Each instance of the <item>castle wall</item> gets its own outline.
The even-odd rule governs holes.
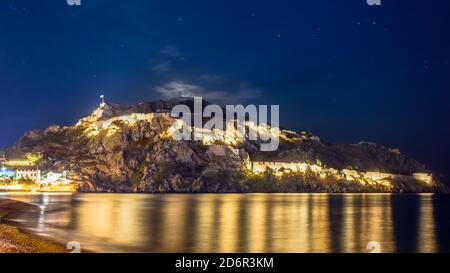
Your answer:
[[[383,184],[387,184],[391,180],[398,178],[404,178],[415,179],[426,183],[431,184],[433,180],[431,174],[423,173],[415,173],[411,176],[400,175],[396,174],[372,171],[366,172],[359,172],[355,170],[344,169],[340,171],[332,168],[325,168],[318,165],[299,162],[252,162],[252,171],[258,173],[263,173],[268,170],[272,170],[278,175],[291,172],[303,173],[309,170],[320,175],[323,178],[333,175],[340,178],[343,178],[349,181],[366,182],[370,183],[375,182]]]

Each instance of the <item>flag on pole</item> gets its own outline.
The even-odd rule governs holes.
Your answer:
[[[102,93],[100,96],[101,102],[101,106],[105,105],[104,95]]]

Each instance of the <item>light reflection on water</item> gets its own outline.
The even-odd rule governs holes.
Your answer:
[[[25,214],[14,219],[26,228],[62,242],[79,241],[84,249],[103,252],[305,252],[368,252],[367,245],[370,241],[379,241],[383,252],[450,252],[450,200],[449,196],[429,195],[350,194],[230,194],[177,195],[127,194],[77,194],[71,195],[47,194],[9,195],[0,193],[0,198],[10,198],[33,203],[40,206],[39,212]]]

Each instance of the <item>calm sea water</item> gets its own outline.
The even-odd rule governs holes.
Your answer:
[[[0,194],[0,198],[10,198],[39,205],[39,212],[21,215],[13,219],[20,225],[41,235],[50,237],[60,242],[77,241],[81,243],[82,248],[101,252],[368,252],[367,244],[372,241],[379,242],[382,252],[450,252],[450,196],[425,194],[415,195],[367,194],[233,194],[177,195],[125,194]]]

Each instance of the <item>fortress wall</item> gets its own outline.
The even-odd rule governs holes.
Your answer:
[[[281,172],[281,170],[287,170],[293,172],[304,172],[308,169],[316,173],[320,174],[321,177],[326,177],[332,175],[345,178],[346,180],[363,182],[368,181],[383,183],[390,180],[398,178],[413,178],[428,183],[432,183],[432,175],[425,173],[415,173],[411,176],[400,175],[396,174],[379,172],[371,171],[373,172],[359,172],[355,170],[345,169],[340,171],[332,168],[324,168],[318,165],[299,162],[252,162],[252,170],[257,173],[263,173],[269,169],[275,172]]]

